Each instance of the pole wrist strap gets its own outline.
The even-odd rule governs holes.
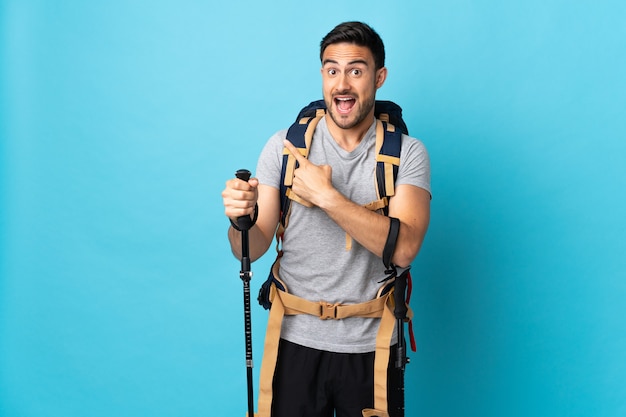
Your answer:
[[[234,229],[238,231],[249,230],[256,223],[258,216],[258,204],[255,204],[254,215],[253,217],[247,216],[242,216],[238,218],[236,222],[229,218],[231,224]]]

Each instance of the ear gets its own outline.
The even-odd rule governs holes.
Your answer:
[[[387,75],[387,67],[383,67],[376,71],[376,88],[379,89],[384,83],[386,79]]]

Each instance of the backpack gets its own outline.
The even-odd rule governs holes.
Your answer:
[[[375,405],[380,409],[387,409],[385,384],[389,347],[387,343],[379,344],[379,339],[388,341],[391,336],[395,320],[408,321],[412,351],[416,351],[412,327],[412,313],[408,307],[411,290],[411,279],[408,267],[398,275],[396,268],[391,262],[393,248],[384,247],[383,258],[387,276],[382,282],[377,298],[367,303],[367,315],[363,315],[363,305],[332,305],[321,302],[313,302],[291,295],[279,277],[282,238],[288,223],[292,199],[306,206],[312,206],[290,191],[297,162],[286,148],[283,152],[280,187],[280,219],[276,234],[278,256],[271,269],[267,280],[262,284],[257,301],[266,309],[270,309],[261,374],[261,388],[259,402],[259,416],[269,415],[272,401],[272,379],[276,362],[279,334],[283,315],[302,314],[318,315],[321,319],[339,319],[352,316],[381,318],[377,342],[375,368]],[[409,134],[406,125],[402,119],[402,108],[393,102],[376,100],[375,104],[376,130],[376,161],[375,184],[378,199],[364,206],[388,216],[388,201],[395,193],[395,181],[399,170],[402,139],[402,134]],[[287,131],[287,139],[307,158],[316,126],[326,112],[326,106],[323,100],[312,102],[301,110],[296,119]],[[394,292],[394,280],[399,276],[406,285],[406,298],[403,289]],[[399,220],[391,218],[390,234],[398,232]],[[405,354],[402,362],[395,366],[403,368],[408,361]],[[347,235],[346,244],[349,250],[352,239]]]
[[[395,181],[399,169],[402,138],[402,134],[408,135],[408,129],[402,117],[402,107],[391,101],[375,100],[375,118],[380,121],[383,131],[381,135],[377,130],[376,159],[376,183],[378,199],[368,205],[371,210],[380,209],[384,215],[388,215],[388,201],[395,193]],[[318,122],[325,114],[327,109],[324,100],[316,100],[301,109],[294,123],[288,129],[287,138],[306,158],[311,145],[313,134]],[[278,258],[282,255],[281,249],[282,237],[287,226],[292,200],[298,201],[306,205],[311,205],[307,202],[300,200],[291,190],[294,172],[297,167],[296,159],[288,152],[284,150],[279,193],[281,202],[280,220],[276,235]],[[258,297],[259,304],[266,309],[270,309],[271,305],[269,294],[269,287],[273,282],[280,290],[285,290],[284,286],[281,281],[276,280],[270,271],[270,275],[260,289]],[[408,289],[406,300],[408,304],[412,287],[409,273],[407,281]],[[389,270],[391,266],[389,256],[382,256],[385,267]],[[411,342],[412,350],[415,351],[413,336]],[[408,324],[412,334],[411,323]]]

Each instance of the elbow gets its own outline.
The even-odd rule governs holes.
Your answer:
[[[410,247],[407,245],[402,245],[404,246],[397,247],[392,258],[392,262],[397,266],[402,268],[410,266],[410,265],[418,254],[419,248],[420,245],[412,245],[415,247]]]
[[[403,239],[399,239],[398,244],[395,249],[394,254],[392,257],[392,262],[399,267],[409,267],[417,256],[420,250],[427,230],[425,228],[415,233],[411,233]]]

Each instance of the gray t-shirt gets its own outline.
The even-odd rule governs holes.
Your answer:
[[[309,208],[292,201],[290,219],[283,240],[283,254],[279,276],[285,283],[290,293],[316,302],[321,300],[331,303],[354,304],[374,299],[381,285],[379,281],[385,276],[382,260],[353,240],[351,250],[346,250],[346,233],[318,207]],[[374,180],[375,172],[375,121],[359,145],[351,153],[342,149],[331,136],[326,123],[326,119],[322,117],[315,131],[308,159],[316,165],[326,164],[332,166],[332,182],[334,187],[346,197],[358,204],[364,205],[377,199]],[[324,320],[310,315],[297,315],[284,317],[281,337],[294,343],[317,349],[343,353],[360,353],[374,351],[379,319],[359,318],[349,318],[341,320]],[[404,135],[402,139],[401,161],[396,184],[410,184],[430,191],[430,163],[426,149],[420,141]],[[271,137],[259,157],[256,174],[261,184],[279,188],[282,162],[283,141],[288,130],[281,130]]]

